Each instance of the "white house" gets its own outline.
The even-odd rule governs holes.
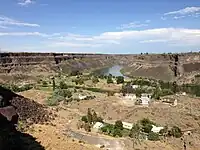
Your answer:
[[[131,130],[133,126],[133,124],[132,123],[122,122],[123,126],[123,128]]]
[[[130,100],[135,100],[137,98],[135,94],[126,94],[124,98]]]
[[[150,95],[145,93],[141,94],[141,98],[140,98],[142,106],[143,105],[148,105],[150,101]]]
[[[88,97],[86,96],[79,95],[79,99],[82,100]]]
[[[151,126],[154,127],[150,130],[155,133],[159,133],[160,131],[161,130],[165,128],[163,127],[157,127],[153,125]]]
[[[150,100],[148,97],[141,97],[140,100],[141,100],[141,104],[144,105],[148,105]]]
[[[96,122],[93,126],[94,129],[99,129],[103,127],[104,125],[104,124],[100,122]]]

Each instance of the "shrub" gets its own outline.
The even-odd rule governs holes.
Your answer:
[[[117,84],[125,83],[124,82],[124,77],[122,76],[118,76],[117,79]]]
[[[99,82],[99,79],[97,77],[93,77],[92,80],[93,83],[95,84]]]
[[[64,89],[56,89],[53,94],[55,96],[59,96],[57,95],[64,97],[64,98],[67,97],[68,98],[72,97],[72,93],[68,90]]]
[[[159,139],[159,134],[158,133],[150,132],[148,135],[148,140],[154,141],[158,141]]]
[[[122,121],[119,120],[115,122],[115,129],[123,130],[123,125]]]
[[[143,118],[140,122],[142,126],[144,126],[148,124],[155,125],[157,125],[149,119],[147,118]]]
[[[181,129],[179,127],[175,126],[174,125],[170,131],[169,130],[169,135],[172,136],[177,137],[175,138],[180,138],[182,135]]]
[[[86,132],[91,132],[91,128],[90,124],[86,123],[85,122],[84,128]]]
[[[161,93],[161,96],[165,96],[174,94],[172,90],[168,89],[163,89]]]
[[[62,89],[67,89],[69,87],[64,83],[66,82],[62,81],[59,83],[59,88]]]
[[[114,129],[113,134],[114,138],[116,136],[122,137],[122,130],[121,130],[117,128],[118,129]]]
[[[103,126],[101,129],[102,132],[105,133],[108,131],[106,126]]]
[[[146,125],[142,127],[143,132],[148,133],[150,133],[152,128],[153,128],[151,124],[146,124]]]
[[[110,76],[108,76],[107,80],[107,84],[109,84],[113,83],[112,77]]]
[[[86,123],[88,122],[87,116],[82,116],[81,120]]]
[[[42,85],[43,87],[47,87],[48,85],[47,81],[42,81]]]
[[[130,132],[129,137],[138,139],[140,134],[140,129],[141,129],[139,124],[137,123],[138,124],[134,124]]]

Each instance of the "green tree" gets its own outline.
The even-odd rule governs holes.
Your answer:
[[[60,81],[59,86],[60,89],[67,89],[68,87],[65,83],[64,81]]]
[[[182,132],[180,128],[176,126],[173,126],[170,131],[169,134],[169,135],[173,136],[177,138],[180,138],[182,136]]]
[[[95,111],[93,111],[92,118],[92,119],[94,123],[98,121],[98,117]]]
[[[107,80],[107,84],[109,84],[113,83],[112,77],[110,76],[108,76]]]
[[[161,140],[159,138],[159,134],[158,133],[150,132],[148,135],[148,140],[155,141]]]
[[[130,132],[129,136],[132,138],[139,139],[140,132],[141,128],[139,124],[137,123],[135,124],[134,124]]]
[[[118,76],[117,79],[117,84],[125,83],[124,82],[124,77],[122,76]]]
[[[147,124],[142,127],[142,131],[146,133],[150,133],[152,128],[153,128],[151,124]]]
[[[121,120],[119,120],[115,122],[115,129],[118,129],[123,130],[123,124]]]
[[[113,132],[113,133],[114,138],[115,136],[122,137],[122,130],[121,130],[117,128],[117,130],[116,128]]]
[[[92,109],[88,108],[87,116],[88,120],[88,123],[91,124],[93,123],[93,117],[91,111],[91,110]]]
[[[52,96],[48,98],[46,102],[48,106],[57,106],[58,105],[60,101],[64,100],[65,98],[61,96]]]
[[[53,76],[52,80],[54,81],[52,81],[53,83],[52,87],[53,85],[53,92],[55,90],[56,86],[55,82],[55,78]]]
[[[72,94],[69,90],[65,89],[56,89],[53,94],[53,95],[58,96],[58,95],[61,96],[69,98],[72,97]]]
[[[88,122],[87,116],[82,116],[81,120],[86,123]]]
[[[133,147],[134,149],[136,143],[137,145],[139,141],[140,143],[140,139],[139,139],[141,127],[140,127],[139,123],[135,123],[137,124],[134,124],[130,132],[129,137],[131,137],[133,141]]]

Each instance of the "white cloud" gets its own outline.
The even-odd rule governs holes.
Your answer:
[[[141,44],[142,43],[165,43],[169,44],[180,43],[180,45],[188,44],[195,45],[199,45],[200,47],[200,29],[194,29],[174,28],[156,28],[158,29],[138,30],[123,31],[117,32],[105,32],[95,36],[80,35],[72,34],[68,34],[64,36],[49,36],[50,41],[51,45],[55,46],[70,47],[102,47],[108,45],[126,45],[127,40],[128,41],[132,41],[132,42]]]
[[[187,7],[179,10],[168,12],[164,14],[165,17],[161,17],[162,21],[163,19],[164,18],[166,19],[167,16],[173,16],[173,19],[179,19],[187,17],[199,17],[200,15],[200,7]]]
[[[40,27],[40,25],[36,24],[29,23],[23,22],[16,20],[13,19],[2,15],[0,15],[0,26],[4,26],[4,27],[13,25],[16,26],[20,26],[35,27]]]
[[[163,14],[166,15],[178,15],[176,14],[181,15],[185,15],[192,14],[198,12],[200,12],[200,7],[186,7],[186,8],[175,11],[170,12]]]
[[[167,40],[165,39],[157,39],[153,40],[148,40],[140,41],[140,43],[160,43],[167,42]]]
[[[70,42],[72,43],[68,42],[54,42],[47,45],[50,47],[73,47],[77,48],[88,47],[92,47],[93,48],[103,46],[100,44],[94,44],[80,43],[74,43]]]
[[[187,16],[175,16],[172,18],[177,19],[185,18]]]
[[[34,4],[36,2],[32,0],[19,0],[18,4],[22,6],[27,6],[31,4]]]
[[[43,38],[44,43],[43,43],[48,49],[48,47],[53,48],[79,48],[77,49],[92,48],[94,51],[97,47],[98,48],[104,49],[105,47],[114,48],[127,47],[127,44],[130,48],[135,46],[134,45],[134,44],[141,45],[149,44],[154,43],[152,44],[158,43],[168,45],[182,45],[183,47],[186,45],[192,46],[196,46],[200,47],[200,29],[195,29],[175,28],[154,28],[156,29],[138,30],[133,30],[114,32],[105,32],[98,35],[91,36],[85,35],[81,35],[73,34],[69,33],[65,35],[62,33],[57,33],[49,34],[37,32],[0,32],[0,36],[34,36],[35,38],[39,37]]]
[[[116,28],[118,29],[126,29],[137,28],[141,27],[148,26],[148,24],[150,21],[151,20],[146,20],[145,23],[141,23],[138,21],[132,22],[127,24],[123,24],[119,27]]]
[[[0,36],[38,36],[43,37],[47,37],[50,35],[44,34],[46,33],[34,32],[0,32]]]

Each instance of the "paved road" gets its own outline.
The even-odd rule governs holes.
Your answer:
[[[88,135],[81,133],[80,133],[76,131],[69,130],[68,132],[67,130],[67,135],[74,138],[79,140],[84,141],[92,145],[104,145],[105,147],[105,149],[112,150],[125,150],[125,145],[123,139],[110,139],[102,137],[96,136]]]

